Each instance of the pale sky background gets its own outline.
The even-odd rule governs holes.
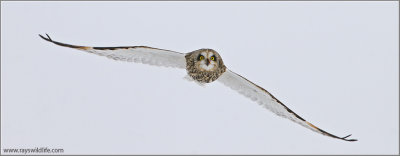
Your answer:
[[[399,154],[399,59],[398,2],[1,2],[1,148],[33,148],[38,147],[63,148],[66,154]],[[321,135],[283,118],[277,116],[241,95],[217,82],[208,85],[204,88],[183,79],[186,74],[185,70],[114,61],[106,58],[51,44],[39,38],[38,34],[48,33],[54,40],[72,44],[92,46],[130,46],[141,45],[183,52],[188,52],[202,48],[213,48],[220,53],[227,67],[268,90],[295,112],[312,123],[329,132],[339,136],[350,134],[359,142],[347,142]]]

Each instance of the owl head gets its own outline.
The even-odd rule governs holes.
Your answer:
[[[224,67],[224,65],[221,57],[215,50],[211,49],[200,49],[190,53],[190,58],[195,68],[200,71],[213,72],[218,70],[219,69]]]

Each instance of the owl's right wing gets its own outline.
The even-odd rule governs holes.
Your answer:
[[[140,63],[159,66],[169,67],[173,67],[185,69],[186,67],[186,63],[185,54],[168,50],[159,49],[150,47],[142,46],[136,46],[114,47],[96,47],[80,46],[72,45],[54,41],[46,34],[47,38],[41,35],[38,35],[43,39],[53,43],[57,45],[71,48],[84,51],[102,56],[105,56],[112,59],[117,60],[132,62]]]
[[[238,91],[241,94],[257,102],[263,106],[277,115],[291,120],[315,132],[331,137],[347,141],[358,141],[355,139],[347,139],[350,135],[343,137],[339,137],[323,130],[315,126],[298,115],[273,96],[273,95],[263,88],[257,85],[243,77],[227,69],[218,79],[218,81],[229,87],[234,90]]]

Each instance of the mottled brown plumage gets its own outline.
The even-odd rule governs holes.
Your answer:
[[[209,83],[214,81],[218,79],[226,70],[226,66],[225,66],[221,57],[215,50],[209,49],[200,49],[192,52],[188,53],[185,55],[186,61],[186,69],[189,76],[195,80],[201,83]],[[202,60],[198,59],[200,55],[202,55],[203,54],[208,55]],[[214,66],[209,69],[201,68],[203,67],[207,66],[206,67],[210,66]],[[212,56],[214,56],[214,60],[210,60]],[[207,62],[211,62],[208,65]]]

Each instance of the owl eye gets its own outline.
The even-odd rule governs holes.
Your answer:
[[[204,58],[204,56],[203,55],[199,55],[198,60],[203,60]]]
[[[215,56],[211,56],[210,60],[211,59],[213,61],[215,61]]]

